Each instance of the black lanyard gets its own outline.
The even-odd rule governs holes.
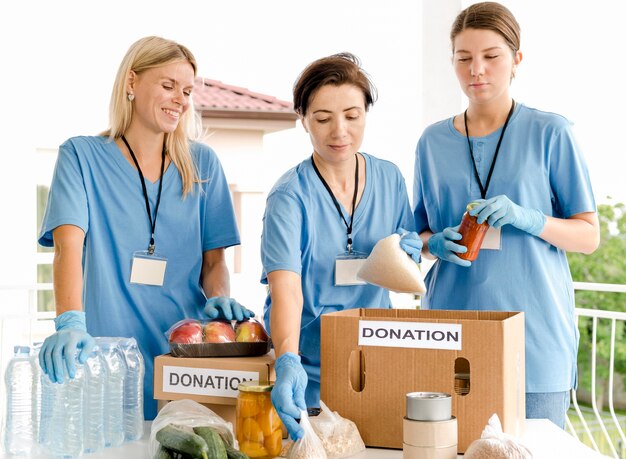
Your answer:
[[[482,199],[485,199],[499,151],[502,140],[503,140],[504,134],[515,107],[515,101],[512,99],[512,104],[509,112],[501,132],[487,178],[485,185],[483,186],[482,182],[479,176],[473,153],[473,151],[467,124],[467,109],[464,114],[465,131],[470,152],[470,156],[472,163],[475,176],[480,188]]]
[[[359,175],[358,157],[355,153],[356,166],[355,167],[355,183],[352,204],[352,211],[349,225],[344,217],[339,204],[331,189],[319,171],[315,163],[313,156],[311,158],[312,164],[315,171],[319,178],[330,195],[337,210],[347,229],[347,250],[350,254],[352,250],[352,232],[355,209],[358,191]]]
[[[124,135],[122,135],[122,139],[127,147],[136,166],[140,177],[146,208],[151,228],[151,236],[148,251],[150,255],[154,254],[155,241],[154,236],[156,224],[158,210],[160,202],[162,189],[165,158],[165,145],[163,146],[162,155],[161,171],[160,176],[157,198],[154,214],[154,219],[152,218],[145,180],[139,164],[133,151],[126,139]]]

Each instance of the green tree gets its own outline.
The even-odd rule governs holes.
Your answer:
[[[572,253],[568,254],[568,260],[574,281],[616,284],[626,284],[626,206],[622,203],[615,204],[602,204],[598,206],[601,240],[599,248],[591,255]],[[604,396],[608,390],[608,382],[611,333],[610,320],[598,318],[596,358],[596,384],[599,407],[603,404]],[[581,308],[626,312],[626,293],[583,291],[576,291],[576,307]],[[592,319],[581,317],[579,322],[580,340],[578,359],[580,384],[589,391],[591,384],[591,363]],[[616,330],[615,371],[622,376],[626,375],[626,324],[618,321]]]

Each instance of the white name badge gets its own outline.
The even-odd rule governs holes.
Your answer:
[[[133,253],[130,281],[132,283],[158,286],[162,286],[164,281],[164,276],[167,264],[167,260],[166,258],[155,253],[151,255],[146,251],[141,251]]]
[[[501,228],[490,227],[485,235],[485,236],[481,245],[481,249],[494,250],[501,250]]]
[[[337,257],[335,263],[335,286],[365,285],[367,283],[361,279],[356,275],[367,259],[367,255],[356,252],[352,252],[351,254],[343,254]]]

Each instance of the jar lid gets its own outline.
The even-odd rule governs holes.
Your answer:
[[[246,381],[238,384],[238,389],[243,392],[270,392],[273,387],[273,383],[261,383],[258,381]]]
[[[466,211],[470,211],[471,209],[479,204],[477,201],[473,201],[469,203],[468,203],[466,207]]]

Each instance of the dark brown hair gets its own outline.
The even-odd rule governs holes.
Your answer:
[[[450,37],[453,51],[454,53],[454,41],[457,35],[467,28],[492,30],[502,36],[513,53],[519,51],[520,47],[520,27],[517,21],[509,9],[502,5],[496,2],[483,2],[471,5],[460,13],[456,18],[451,28]]]
[[[361,68],[359,59],[354,54],[343,52],[319,59],[309,64],[299,76],[294,86],[293,91],[294,111],[301,116],[306,115],[309,104],[316,91],[321,87],[327,85],[339,86],[345,84],[353,85],[362,90],[365,101],[365,109],[368,110],[374,103],[377,97],[375,88],[368,74]]]

